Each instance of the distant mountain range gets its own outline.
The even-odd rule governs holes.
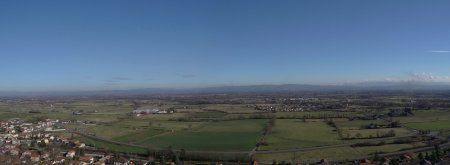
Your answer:
[[[99,95],[143,95],[166,94],[196,94],[219,93],[245,93],[268,92],[290,92],[313,91],[353,91],[376,90],[396,90],[411,91],[418,90],[422,91],[427,90],[450,90],[450,83],[438,82],[401,81],[393,82],[383,82],[365,82],[348,84],[332,85],[316,85],[294,84],[270,85],[258,85],[236,86],[223,86],[215,87],[195,88],[185,89],[163,88],[148,88],[124,90],[110,90],[88,91],[60,91],[38,92],[28,92],[6,91],[0,91],[0,96],[67,96],[74,95],[80,96],[87,95],[85,96]]]

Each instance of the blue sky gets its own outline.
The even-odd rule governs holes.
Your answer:
[[[252,0],[244,1],[240,0],[152,1],[135,0],[131,1],[92,1],[88,0],[66,1],[23,1],[8,0],[0,2],[0,91],[92,90],[144,88],[160,87],[181,88],[228,85],[273,84],[297,83],[302,84],[335,84],[351,82],[393,80],[397,81],[418,77],[434,81],[450,81],[450,1],[439,0],[429,1],[404,0],[350,1],[294,0],[274,1]]]

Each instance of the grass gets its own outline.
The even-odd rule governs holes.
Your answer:
[[[361,147],[354,148],[350,147],[341,147],[322,149],[308,151],[296,152],[281,153],[269,154],[256,154],[256,159],[265,163],[271,163],[274,159],[279,161],[284,160],[288,162],[316,162],[322,159],[335,160],[340,160],[344,158],[348,159],[352,159],[357,158],[364,156],[370,156],[377,152],[393,152],[401,150],[401,149],[413,147],[413,145],[407,144],[392,144],[388,145],[379,146]]]
[[[350,121],[346,120],[337,121],[335,120],[336,125],[341,129],[359,129],[363,126],[365,126],[371,124],[371,123],[376,124],[386,124],[386,121],[382,120],[354,120]]]
[[[68,101],[64,103],[53,103],[54,107],[34,102],[17,103],[0,103],[0,121],[16,117],[28,119],[44,116],[55,119],[64,119],[87,121],[96,121],[104,124],[98,125],[68,125],[74,128],[81,128],[86,131],[108,139],[158,148],[166,148],[171,147],[177,149],[212,151],[248,151],[252,149],[261,137],[261,133],[268,120],[264,119],[251,119],[211,122],[190,122],[168,121],[172,119],[185,117],[192,118],[221,119],[230,118],[234,119],[239,117],[248,118],[257,114],[253,107],[245,104],[220,104],[186,105],[176,104],[180,113],[164,115],[151,115],[139,117],[130,117],[126,115],[134,108],[132,102],[122,101],[89,100],[91,101]],[[277,119],[276,124],[266,138],[269,145],[260,148],[264,150],[311,147],[336,144],[342,143],[333,128],[328,126],[320,119],[303,121],[299,119]],[[343,147],[317,150],[305,152],[264,155],[256,155],[270,163],[273,159],[282,160],[319,160],[323,158],[334,159],[351,156],[358,156],[371,154],[375,152],[390,152],[405,148],[411,147],[411,144],[401,144],[370,147],[363,147],[357,148]],[[438,110],[416,110],[414,116],[392,118],[400,121],[403,125],[417,129],[430,130],[450,129],[450,111]],[[340,128],[346,133],[353,134],[360,133],[364,136],[376,135],[376,131],[387,132],[391,129],[360,130],[361,126],[372,123],[384,123],[384,121],[377,120],[365,121],[358,120],[348,121],[344,118],[333,119]],[[305,112],[264,113],[282,118],[310,116],[311,117],[336,116],[356,116],[359,112],[310,111],[312,112]],[[145,149],[125,146],[96,141],[91,139],[83,138],[86,143],[102,148],[107,148],[114,151],[123,151],[133,153],[145,153]],[[397,136],[405,135],[410,132],[402,128],[391,128],[395,130]],[[83,111],[83,115],[72,115],[72,111]],[[171,107],[176,103],[163,102],[165,107]],[[36,114],[28,113],[31,109],[41,112]],[[213,111],[206,111],[207,109],[223,111],[227,113]],[[145,104],[152,104],[151,100]],[[450,136],[446,131],[445,135]]]
[[[149,138],[162,133],[164,132],[161,130],[153,129],[149,129],[143,131],[132,133],[117,137],[112,138],[112,140],[117,141],[131,143],[138,143],[144,141]]]
[[[102,137],[102,138],[111,139],[117,137],[118,137],[129,134],[138,132],[139,130],[132,129],[123,127],[121,127],[118,125],[110,125],[112,126],[104,125],[80,125],[73,124],[69,125],[66,125],[67,128],[76,128],[79,130],[89,133],[95,134],[95,136]]]
[[[198,112],[190,113],[189,116],[191,118],[219,118],[223,117],[227,115],[227,113],[220,112],[216,111],[208,111],[206,112]]]
[[[384,134],[386,134],[390,131],[392,130],[395,131],[395,136],[403,136],[409,134],[410,132],[409,130],[402,128],[384,128],[380,129],[369,129],[351,130],[343,130],[342,132],[343,136],[347,136],[348,133],[349,137],[355,137],[355,135],[359,133],[362,137],[371,137],[369,136],[376,137],[377,135],[377,134],[381,136]]]
[[[297,117],[302,118],[303,116],[308,117],[316,118],[323,117],[346,117],[355,116],[359,113],[355,112],[346,112],[328,111],[306,111],[302,112],[279,112],[274,114],[278,117],[287,117],[285,118],[293,117]]]
[[[309,147],[326,145],[342,143],[341,142],[336,132],[334,132],[332,127],[327,126],[324,122],[310,122],[312,121],[302,122],[301,120],[293,119],[278,119],[275,126],[273,127],[272,132],[267,135],[267,141],[269,145],[260,148],[264,150],[279,149],[294,148]]]
[[[122,152],[134,154],[146,154],[147,152],[147,150],[143,148],[134,147],[128,146],[119,145],[95,140],[88,138],[84,137],[80,137],[79,140],[87,144],[101,149],[105,149],[110,150],[116,152]]]
[[[417,110],[419,111],[414,111],[415,116],[401,117],[396,117],[392,119],[397,120],[398,120],[402,123],[408,123],[427,122],[431,122],[441,120],[450,120],[450,111],[444,110]]]
[[[320,160],[325,158],[328,159],[336,159],[344,157],[349,157],[349,155],[354,156],[360,156],[359,152],[350,147],[336,147],[338,148],[323,149],[304,152],[292,152],[286,153],[264,154],[257,154],[255,158],[261,162],[267,163],[271,163],[273,160],[278,161],[296,162],[300,163],[309,162],[316,162]]]
[[[390,145],[375,146],[359,147],[353,148],[359,152],[364,154],[365,155],[369,155],[374,154],[377,152],[381,152],[385,153],[398,151],[401,149],[409,148],[414,147],[413,145],[409,144],[388,144]]]
[[[255,107],[244,105],[246,104],[235,104],[237,105],[231,104],[211,104],[207,106],[202,109],[210,109],[223,111],[229,113],[252,113],[259,112],[253,108]]]
[[[406,125],[406,126],[420,130],[435,130],[446,129],[446,130],[450,129],[450,120],[435,120],[437,121],[423,122],[413,122],[404,124]]]
[[[212,122],[196,128],[194,129],[184,130],[172,133],[167,133],[149,138],[139,144],[162,148],[172,147],[178,149],[210,151],[249,151],[255,146],[260,137],[262,128],[267,122],[267,120],[237,120],[231,121]]]

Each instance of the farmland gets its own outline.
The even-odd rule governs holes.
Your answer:
[[[276,149],[291,148],[291,147],[295,148],[308,147],[328,145],[333,144],[337,144],[341,143],[336,132],[331,127],[327,126],[324,122],[320,121],[306,121],[304,122],[298,119],[287,119],[283,120],[277,120],[276,124],[272,130],[267,137],[268,146],[263,147],[260,149],[267,150]]]
[[[0,105],[0,113],[1,119],[8,119],[17,117],[32,121],[40,120],[48,118],[60,120],[65,123],[60,126],[78,133],[73,137],[91,146],[110,151],[143,154],[148,153],[147,149],[158,150],[178,150],[198,152],[251,153],[255,159],[270,164],[273,160],[282,161],[301,161],[312,162],[324,158],[335,160],[349,159],[368,156],[372,156],[376,153],[389,153],[428,146],[431,139],[417,131],[437,131],[438,135],[445,138],[450,130],[450,111],[444,108],[438,107],[427,109],[415,109],[411,111],[401,106],[406,102],[403,96],[378,96],[370,100],[366,98],[354,99],[353,105],[342,105],[342,95],[325,94],[313,99],[304,99],[299,101],[294,99],[284,99],[276,95],[269,99],[262,97],[234,99],[228,98],[240,96],[215,96],[210,100],[202,96],[183,97],[124,99],[62,99],[49,101],[27,100],[3,101]],[[136,108],[167,109],[172,109],[175,113],[150,114],[136,115],[131,112]],[[387,106],[375,108],[366,105],[374,100],[378,101],[377,105],[388,104],[392,107]],[[197,99],[203,100],[200,105]]]

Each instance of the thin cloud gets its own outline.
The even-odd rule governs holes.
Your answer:
[[[179,77],[184,78],[192,78],[196,76],[193,74],[177,74]]]
[[[104,82],[103,85],[108,86],[113,86],[118,85],[118,83],[112,82]]]
[[[103,84],[109,86],[117,85],[124,81],[132,80],[130,79],[132,78],[124,77],[111,77],[113,78],[103,80]]]
[[[432,73],[422,72],[417,72],[413,73],[408,73],[406,77],[402,76],[403,77],[388,77],[383,79],[382,81],[389,82],[442,82],[446,83],[450,82],[450,76],[438,75]]]
[[[421,73],[412,73],[410,76],[410,80],[412,81],[416,81],[433,82],[450,82],[450,77],[448,76],[436,75],[432,73],[429,73],[423,72]]]
[[[125,77],[114,77],[111,79],[121,81],[131,80],[131,78]]]
[[[450,51],[448,50],[431,50],[428,52],[435,53],[450,53]]]

